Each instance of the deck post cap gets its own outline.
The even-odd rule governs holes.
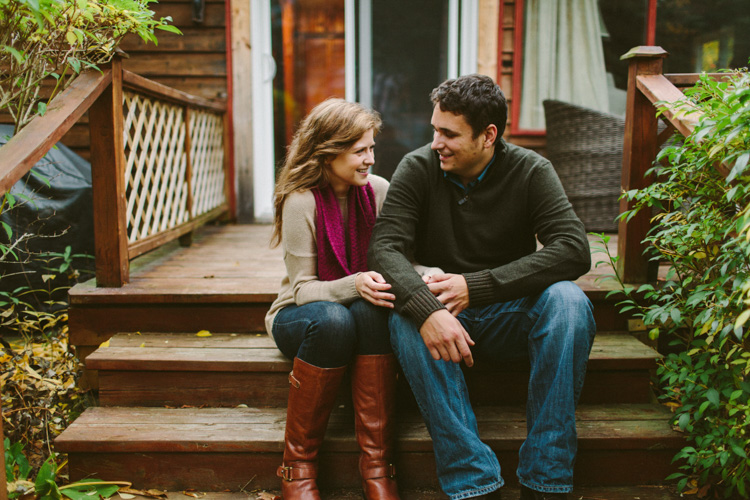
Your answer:
[[[634,58],[638,57],[647,58],[664,58],[670,54],[660,46],[636,46],[620,57],[620,60],[625,60]]]

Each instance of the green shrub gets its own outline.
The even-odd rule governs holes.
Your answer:
[[[651,338],[661,337],[672,344],[657,371],[662,401],[674,410],[674,427],[686,434],[689,443],[675,457],[680,470],[669,479],[677,479],[680,490],[714,498],[747,497],[750,493],[750,344],[747,327],[750,281],[750,183],[750,77],[746,71],[728,74],[718,82],[703,74],[695,87],[686,92],[687,100],[669,108],[687,110],[696,108],[704,114],[693,133],[682,143],[663,148],[650,172],[656,181],[647,188],[623,193],[624,197],[634,202],[634,209],[621,215],[626,221],[642,209],[655,214],[646,241],[650,259],[668,264],[668,274],[655,283],[634,287],[621,282],[626,298],[620,304],[621,310],[633,313],[648,326]],[[725,178],[715,167],[722,164],[730,174]],[[616,267],[617,258],[609,258]]]
[[[154,12],[148,9],[149,0],[0,0],[0,96],[0,109],[7,109],[12,115],[17,132],[37,114],[44,114],[47,105],[40,97],[42,81],[51,76],[56,82],[49,99],[61,91],[85,68],[94,68],[110,60],[123,37],[129,33],[136,34],[144,40],[156,42],[154,30],[159,29],[179,33],[178,29],[168,24],[171,18],[153,19]]]

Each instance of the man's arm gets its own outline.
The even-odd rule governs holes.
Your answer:
[[[397,311],[409,317],[415,322],[426,345],[434,359],[457,362],[464,360],[468,366],[474,365],[469,347],[473,342],[463,327],[433,294],[414,268],[407,256],[413,254],[415,239],[421,204],[429,187],[425,178],[428,174],[423,165],[415,164],[407,157],[402,162],[393,178],[381,213],[373,231],[368,256],[369,266],[383,275],[392,286],[391,290],[396,296],[395,306]]]
[[[538,293],[557,282],[576,279],[590,270],[591,262],[589,246],[584,227],[576,215],[553,168],[550,163],[545,161],[536,166],[529,184],[526,199],[526,209],[530,215],[534,231],[543,247],[537,251],[499,267],[463,274],[468,286],[470,301],[472,307],[513,300]]]

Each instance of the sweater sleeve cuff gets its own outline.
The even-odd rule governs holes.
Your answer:
[[[470,307],[481,307],[496,302],[494,291],[494,279],[489,269],[476,272],[463,274],[468,286]]]
[[[414,320],[418,329],[430,315],[437,310],[446,308],[431,292],[427,287],[423,287],[414,295],[409,299],[403,307],[401,312]]]

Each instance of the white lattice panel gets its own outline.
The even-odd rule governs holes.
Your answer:
[[[224,152],[223,148],[224,138],[223,121],[221,115],[199,110],[190,110],[191,151],[190,155],[192,167],[192,193],[193,197],[192,216],[196,217],[213,209],[225,202]]]
[[[128,241],[133,242],[172,228],[188,221],[188,185],[186,177],[187,163],[185,148],[185,131],[184,112],[182,107],[126,91],[124,95],[124,107],[125,179],[127,205]]]

